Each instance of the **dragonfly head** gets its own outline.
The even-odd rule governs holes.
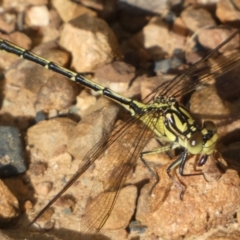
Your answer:
[[[193,154],[198,154],[209,155],[213,153],[214,152],[216,143],[218,139],[217,129],[214,123],[210,121],[206,121],[203,123],[203,127],[201,131],[197,131],[190,135],[192,136],[186,141],[188,141],[187,146],[188,151]]]

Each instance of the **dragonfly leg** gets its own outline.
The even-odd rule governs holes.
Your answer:
[[[180,165],[179,170],[180,176],[181,174],[182,176],[184,167],[188,154],[187,148],[173,163],[171,163],[167,169],[167,173],[168,175],[175,184],[180,190],[180,197],[181,201],[183,199],[183,195],[186,189],[185,186],[175,179],[171,173],[170,172],[178,166]]]
[[[167,172],[169,176],[178,187],[181,191],[180,195],[180,199],[182,199],[185,191],[185,187],[180,182],[176,181],[172,175],[170,174],[171,170],[179,166],[179,174],[182,176],[190,176],[203,175],[203,173],[202,172],[194,173],[184,173],[184,168],[187,158],[188,154],[188,150],[186,149],[171,165],[167,168]]]
[[[173,155],[170,151],[166,151],[166,153],[170,159],[173,159],[174,156]],[[156,142],[157,141],[159,145],[163,147],[164,145],[160,140],[159,138],[156,138]],[[171,147],[171,149],[172,149],[172,148]]]
[[[175,144],[170,144],[154,150],[142,152],[140,155],[140,158],[143,163],[150,173],[155,179],[155,181],[151,188],[149,192],[149,195],[151,195],[154,189],[158,183],[160,179],[158,175],[155,170],[152,169],[145,160],[144,157],[144,156],[156,154],[164,152],[166,152],[177,147],[178,147],[178,145],[174,143]],[[163,144],[157,139],[158,143],[159,142],[161,146]]]

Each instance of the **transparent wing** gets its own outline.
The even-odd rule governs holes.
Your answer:
[[[227,55],[219,55],[219,53],[224,46],[235,37],[238,37],[239,31],[235,31],[234,33],[230,35],[227,39],[216,48],[209,53],[206,57],[196,63],[191,67],[182,73],[181,75],[177,76],[172,80],[158,87],[150,94],[144,99],[145,104],[152,101],[157,97],[163,95],[163,96],[174,97],[176,98],[184,95],[194,90],[198,86],[211,81],[217,77],[230,70],[234,68],[240,64],[240,50],[237,50]]]
[[[107,153],[102,162],[101,166],[95,179],[87,201],[90,203],[86,209],[84,218],[80,220],[81,232],[94,233],[99,231],[109,216],[115,203],[117,197],[129,173],[133,168],[140,153],[150,138],[153,137],[153,133],[148,126],[152,119],[150,114],[146,115],[130,117],[127,122],[119,124],[115,129],[113,133],[106,134],[86,155],[81,162],[78,170],[71,178],[59,193],[42,209],[32,221],[30,225],[36,221],[72,184],[101,156],[104,156],[106,151]],[[144,117],[144,124],[140,119]]]
[[[127,125],[125,123],[117,129],[110,138],[107,143],[108,148],[107,153],[101,161],[103,161],[96,177],[95,178],[90,194],[89,199],[84,216],[81,220],[81,232],[94,233],[99,231],[109,217],[115,203],[120,190],[125,182],[129,173],[134,167],[141,151],[149,140],[153,135],[152,131],[150,131],[148,126],[152,119],[150,114],[148,117],[148,122],[142,123],[140,115],[136,118],[131,118]]]

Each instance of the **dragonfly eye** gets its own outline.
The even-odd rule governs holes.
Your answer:
[[[203,147],[203,138],[201,132],[196,132],[192,134],[192,135],[188,141],[188,151],[193,154],[197,154],[201,152]]]
[[[210,132],[208,131],[215,132],[217,131],[216,125],[211,121],[206,121],[203,123],[203,127],[206,128],[207,131]]]

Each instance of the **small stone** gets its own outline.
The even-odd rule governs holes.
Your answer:
[[[56,221],[51,220],[49,221],[48,221],[44,224],[43,228],[46,230],[49,230],[54,228],[55,222]]]
[[[214,49],[221,43],[229,37],[234,31],[234,29],[228,28],[219,28],[215,27],[217,28],[211,28],[201,29],[198,34],[198,40],[201,45],[205,48],[210,49]],[[225,52],[228,50],[231,50],[239,47],[239,35],[237,35],[223,47],[218,51],[222,53]]]
[[[215,21],[212,16],[207,10],[203,8],[198,8],[190,7],[186,9],[181,13],[181,17],[186,27],[193,32],[195,32],[200,29],[206,26],[214,26],[216,25]]]
[[[75,69],[80,72],[88,72],[93,70],[98,67],[111,62],[113,59],[121,57],[121,55],[117,41],[116,37],[105,21],[101,19],[92,16],[88,14],[84,14],[74,19],[69,22],[64,24],[61,37],[59,41],[60,45],[67,50],[72,53],[72,62],[71,67]]]
[[[15,26],[16,16],[15,14],[5,13],[7,14],[1,14],[0,17],[0,27],[1,31],[8,33],[10,33],[14,31],[15,30]]]
[[[29,167],[29,171],[34,175],[36,176],[43,175],[46,170],[47,170],[47,166],[46,163],[42,162],[35,162],[31,163]]]
[[[164,77],[162,74],[157,75],[159,76],[151,77],[141,77],[141,93],[142,99],[145,99],[149,94],[153,92],[153,90],[157,88],[159,86],[165,82],[169,80],[169,79],[166,78],[166,74]],[[171,76],[170,80],[172,78]]]
[[[5,226],[10,226],[11,220],[13,220],[19,217],[19,212],[20,212],[19,208],[18,201],[16,198],[9,190],[1,180],[0,183],[0,191],[1,199],[0,210],[1,214],[0,219],[0,225],[2,228],[5,224]]]
[[[52,0],[52,3],[55,8],[58,12],[64,22],[67,22],[84,14],[89,14],[93,16],[97,16],[97,13],[81,5],[74,2],[62,0]]]
[[[239,9],[237,10],[233,1],[229,0],[220,0],[217,4],[216,15],[220,20],[222,23],[229,24],[234,24],[237,26],[239,25],[240,21],[240,13]]]
[[[53,184],[50,182],[42,182],[38,184],[35,188],[36,191],[39,195],[44,196],[49,195],[47,194],[51,191],[52,187]]]
[[[33,204],[30,200],[26,200],[24,203],[24,209],[27,211],[33,209]]]
[[[39,89],[37,100],[38,108],[39,106],[38,110],[46,110],[55,109],[59,111],[60,110],[65,109],[73,105],[80,90],[79,85],[74,82],[70,81],[63,76],[56,74],[53,75],[53,76],[49,78],[47,82]]]
[[[131,82],[135,76],[135,68],[130,65],[123,62],[117,61],[113,62],[113,63],[105,65],[100,68],[96,69],[93,80],[100,84],[110,88],[112,90],[118,93],[123,93],[127,91]]]
[[[98,100],[98,101],[92,112],[85,116],[83,120],[76,126],[72,135],[69,139],[67,146],[69,152],[77,159],[82,159],[85,155],[96,143],[100,141],[102,137],[111,131],[116,118],[118,113],[118,108],[107,100],[102,98]]]
[[[67,151],[64,147],[67,143],[69,137],[72,136],[74,127],[76,124],[75,122],[67,118],[57,118],[46,121],[42,121],[27,130],[27,141],[30,148],[30,157],[45,160],[46,162],[51,161],[51,158],[55,157],[62,154],[61,148],[64,151]]]
[[[123,188],[120,192],[118,198],[114,207],[112,213],[104,226],[104,229],[119,229],[123,228],[124,229],[128,226],[129,222],[134,212],[136,198],[137,196],[137,190],[135,186],[130,186]]]
[[[68,208],[72,210],[73,211],[75,204],[76,200],[71,196],[69,195],[65,195],[61,197],[56,201],[56,206],[58,206],[64,208]]]
[[[23,149],[20,137],[20,133],[18,129],[13,127],[0,126],[0,176],[3,177],[11,177],[25,172],[26,171],[25,160],[23,152]]]
[[[80,116],[86,112],[85,111],[95,105],[97,100],[95,96],[91,95],[88,90],[83,90],[77,97],[76,99],[77,103],[71,107],[70,112],[74,114],[78,114]]]
[[[124,9],[125,9],[125,12],[134,12],[134,14],[137,10],[139,13],[144,12],[149,12],[159,14],[159,15],[164,14],[169,7],[169,3],[167,0],[163,0],[159,1],[160,0],[143,1],[129,0],[124,0],[126,1],[121,1],[119,2],[119,6]]]
[[[168,25],[164,22],[163,21],[161,17],[153,17],[149,23],[138,33],[132,37],[129,41],[131,45],[132,46],[137,49],[145,48],[149,54],[152,58],[152,59],[157,60],[162,59],[170,53],[171,53],[171,46],[169,43],[169,34]]]
[[[160,61],[156,61],[154,65],[154,71],[156,72],[160,72],[164,74],[171,73],[171,71],[178,70],[176,69],[184,63],[181,61],[182,60],[176,57],[172,57],[174,58],[165,59]]]
[[[51,41],[55,41],[60,37],[60,33],[58,29],[52,27],[46,26],[45,27],[41,27],[41,31],[44,36],[43,38],[42,36],[42,43],[50,42]]]
[[[41,26],[48,26],[49,24],[49,12],[46,6],[44,5],[40,6],[32,6],[28,9],[27,10],[25,14],[25,21],[27,25],[32,27]]]

